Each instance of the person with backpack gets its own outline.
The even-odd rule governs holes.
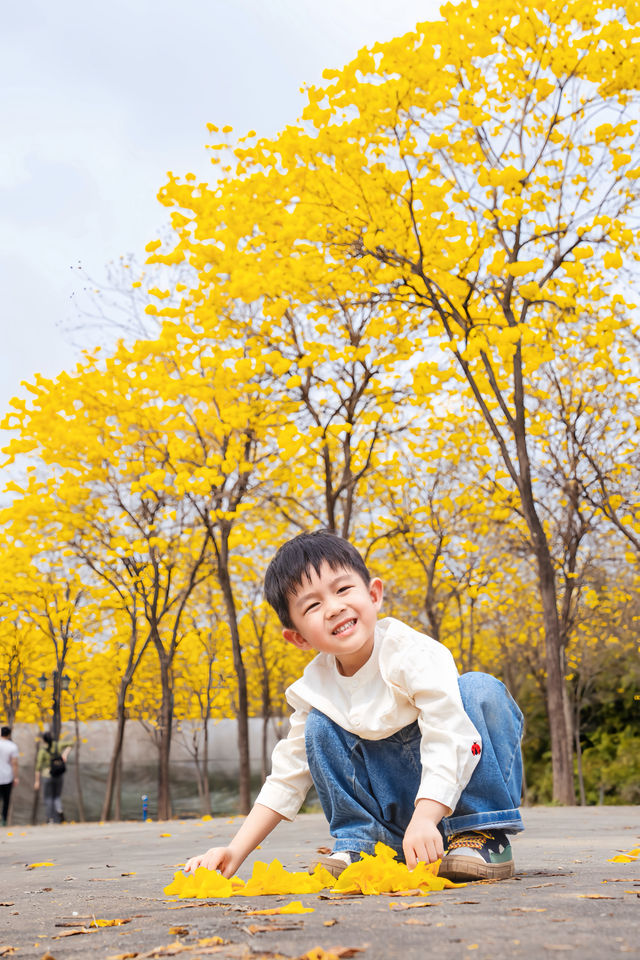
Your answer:
[[[66,767],[66,761],[74,741],[66,739],[55,740],[48,730],[42,734],[43,745],[39,748],[36,760],[34,788],[37,792],[42,781],[47,823],[60,823],[64,820],[61,797]]]

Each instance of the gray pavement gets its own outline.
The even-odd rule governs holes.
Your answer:
[[[312,895],[169,902],[162,891],[186,857],[227,840],[238,827],[238,818],[143,823],[137,822],[3,828],[0,832],[0,956],[54,960],[183,956],[189,960],[212,955],[224,958],[300,957],[313,948],[353,948],[361,960],[412,959],[431,954],[441,960],[557,957],[562,954],[586,960],[605,960],[619,954],[640,958],[640,862],[621,864],[608,862],[616,854],[640,845],[640,807],[528,808],[523,813],[527,830],[514,841],[517,875],[513,880],[474,884],[420,897],[357,896],[338,899]],[[289,870],[304,869],[319,847],[330,843],[322,814],[304,814],[292,824],[282,823],[238,873],[247,879],[253,859],[280,859]],[[246,916],[250,910],[279,906],[297,898],[315,911],[297,916]],[[92,918],[130,920],[127,924],[90,929]],[[84,926],[91,932],[63,936]],[[205,940],[222,937],[222,946]],[[28,866],[50,860],[52,866]]]

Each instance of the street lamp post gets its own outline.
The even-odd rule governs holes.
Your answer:
[[[53,740],[58,740],[60,735],[61,721],[61,694],[69,689],[70,677],[65,674],[61,674],[58,670],[54,670],[51,678],[53,691],[52,698],[52,713],[51,732]],[[43,673],[39,678],[39,684],[42,690],[45,691],[48,683],[48,677]]]

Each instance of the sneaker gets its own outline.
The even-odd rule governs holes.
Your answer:
[[[491,831],[471,831],[455,834],[447,838],[447,848],[438,872],[439,876],[455,881],[462,881],[482,879],[505,879],[513,876],[515,871],[511,847],[506,832],[498,830]]]
[[[359,859],[359,854],[351,853],[347,851],[335,851],[330,855],[324,856],[311,863],[311,872],[319,865],[329,872],[336,880],[346,868],[353,862]]]

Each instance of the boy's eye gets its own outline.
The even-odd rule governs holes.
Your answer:
[[[337,593],[341,593],[347,590],[351,589],[351,584],[347,585],[345,585],[341,587],[337,590]]]
[[[304,614],[308,613],[309,612],[313,609],[318,606],[318,602],[313,602],[304,610]]]

